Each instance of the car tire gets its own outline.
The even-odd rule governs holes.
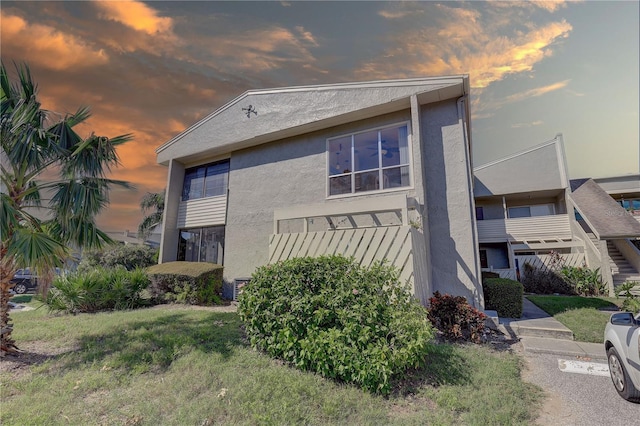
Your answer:
[[[640,402],[640,392],[634,385],[630,379],[625,367],[620,358],[620,357],[614,347],[610,347],[607,352],[608,361],[610,376],[614,386],[619,395],[626,400],[633,402]]]
[[[22,294],[26,293],[27,289],[27,285],[22,282],[18,282],[20,283],[15,284],[13,288],[14,292],[17,294]]]

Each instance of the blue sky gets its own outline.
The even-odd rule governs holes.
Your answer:
[[[115,178],[132,181],[138,190],[114,193],[109,211],[99,221],[107,229],[135,229],[141,217],[137,202],[145,192],[164,189],[167,169],[155,164],[155,148],[223,104],[249,89],[469,73],[472,87],[472,129],[474,165],[479,165],[546,141],[563,132],[570,174],[574,178],[640,173],[639,124],[639,5],[638,1],[514,2],[497,1],[469,2],[191,2],[5,2],[1,2],[1,56],[5,64],[27,61],[38,83],[44,107],[61,113],[73,111],[80,105],[91,105],[94,115],[84,131],[112,136],[134,132],[135,140],[120,150],[122,166],[113,172]]]

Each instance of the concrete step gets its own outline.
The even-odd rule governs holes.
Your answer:
[[[558,327],[556,323],[550,324],[536,320],[530,322],[524,321],[520,321],[514,329],[515,333],[519,336],[524,337],[531,337],[548,338],[564,340],[574,340],[573,332],[561,324],[563,327]]]
[[[500,325],[505,328],[508,333],[519,337],[529,337],[546,338],[572,341],[574,339],[572,331],[524,297],[523,304],[523,314],[521,318],[516,319],[504,318],[500,318]]]

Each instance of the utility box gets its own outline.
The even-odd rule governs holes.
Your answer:
[[[244,277],[242,278],[238,278],[234,280],[234,284],[233,299],[235,301],[237,300],[239,295],[242,291],[243,287],[250,282],[251,278],[249,277]]]

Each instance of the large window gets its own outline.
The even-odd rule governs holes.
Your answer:
[[[188,229],[180,230],[177,260],[181,261],[204,262],[209,262],[223,265],[224,250],[225,226],[215,226],[206,228]]]
[[[410,163],[408,133],[408,124],[403,124],[371,131],[362,132],[328,140],[328,156],[329,196],[397,188],[410,186]]]
[[[185,170],[185,175],[182,198],[183,201],[226,194],[228,184],[229,160],[196,167]]]

